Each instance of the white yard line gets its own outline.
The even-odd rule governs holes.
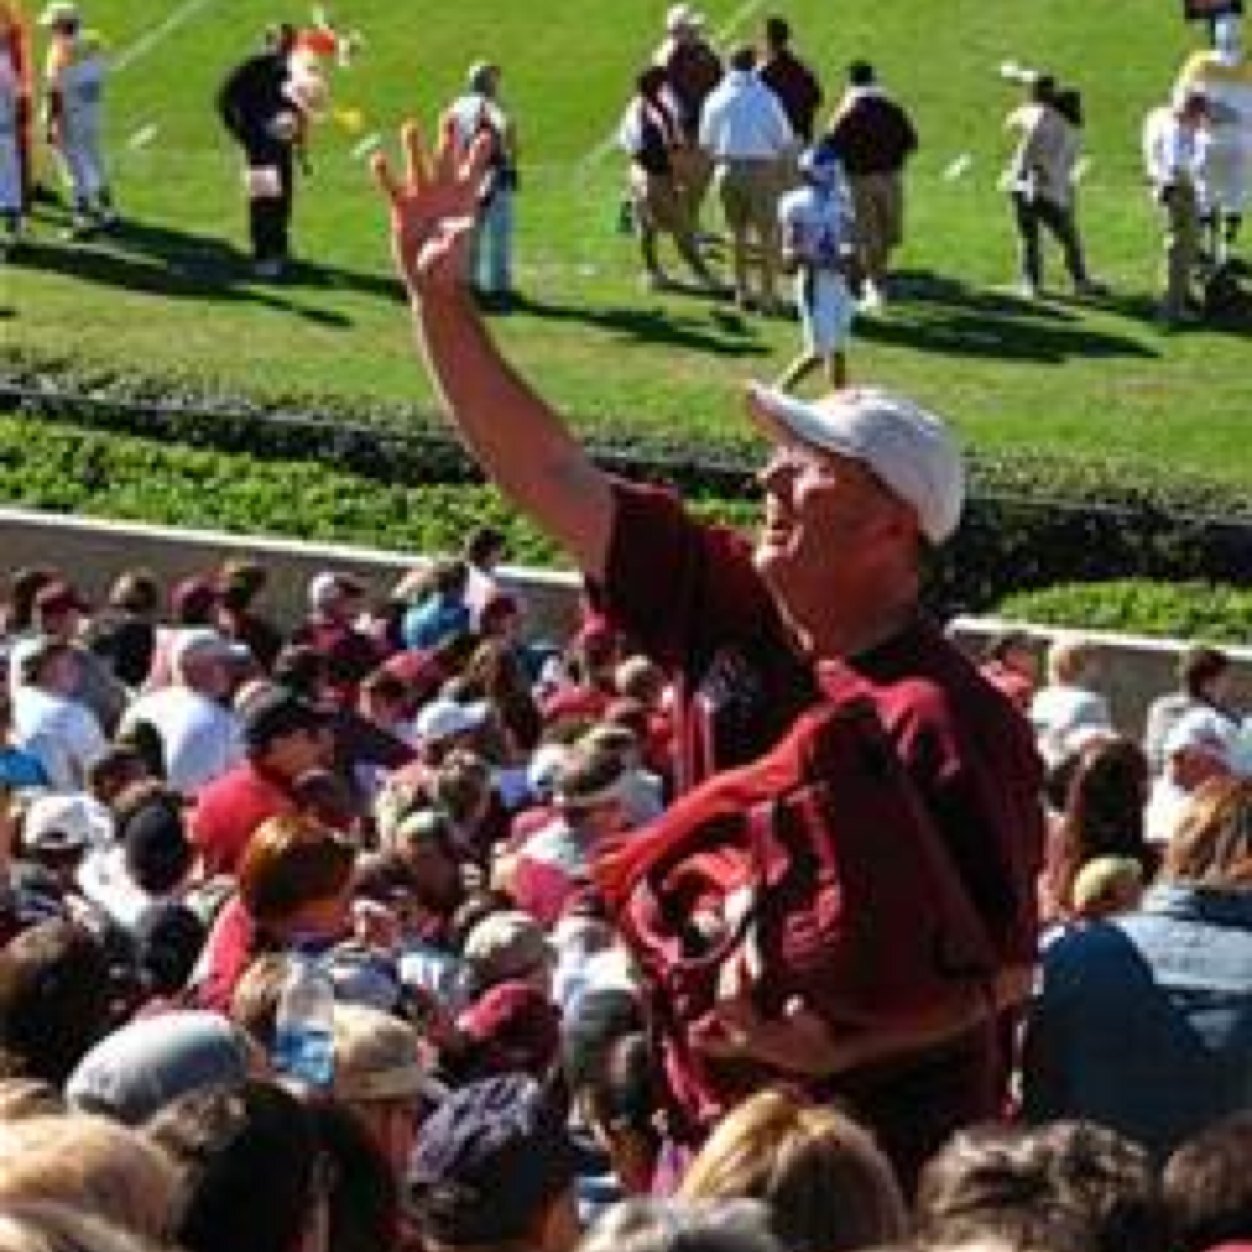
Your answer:
[[[713,35],[714,46],[723,46],[731,35],[764,6],[764,0],[744,0],[741,4]],[[592,149],[576,163],[576,169],[581,173],[598,164],[617,148],[617,124],[615,123],[612,130]],[[623,84],[624,99],[628,92],[629,84]]]
[[[166,19],[138,39],[112,60],[112,69],[115,73],[123,71],[149,53],[167,37],[194,17],[203,9],[212,4],[215,0],[187,0],[173,11]]]

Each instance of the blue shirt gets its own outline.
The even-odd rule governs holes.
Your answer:
[[[1223,1116],[1252,1107],[1252,892],[1169,885],[1150,890],[1138,912],[1076,928],[1051,944],[1043,954],[1041,987],[1028,1019],[1024,1064],[1024,1106],[1030,1121],[1087,1117],[1143,1142],[1160,1160],[1188,1136]]]
[[[49,786],[49,780],[42,764],[38,758],[30,752],[14,747],[0,748],[0,785],[15,790],[27,788],[41,788]]]
[[[444,641],[460,634],[468,633],[471,627],[470,610],[462,600],[449,601],[439,596],[432,596],[409,609],[404,616],[401,633],[405,647],[411,650],[432,648]]]

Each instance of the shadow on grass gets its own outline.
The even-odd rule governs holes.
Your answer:
[[[1023,299],[1010,292],[968,286],[957,279],[927,271],[903,271],[892,284],[901,300],[891,305],[887,317],[860,317],[856,324],[856,334],[865,340],[937,353],[1041,363],[1059,363],[1072,358],[1156,357],[1158,353],[1134,338],[1091,327],[1082,315],[1084,310],[1103,309],[1140,320],[1151,320],[1152,302],[1110,297],[1069,303]]]
[[[645,344],[651,343],[729,357],[768,356],[771,349],[755,337],[750,322],[731,307],[714,304],[710,310],[705,306],[694,316],[676,315],[660,307],[644,308],[597,308],[557,304],[520,294],[513,302],[513,312],[556,322],[577,322],[619,337],[629,338]],[[707,293],[700,292],[704,299],[708,299]]]
[[[135,220],[126,220],[119,228],[82,242],[62,241],[43,230],[20,251],[20,266],[64,275],[69,278],[167,298],[251,303],[287,313],[325,327],[348,328],[353,320],[340,312],[300,303],[290,297],[304,291],[337,289],[360,292],[377,298],[398,299],[398,285],[389,278],[298,259],[291,262],[281,280],[262,287],[253,276],[251,257],[220,238]]]

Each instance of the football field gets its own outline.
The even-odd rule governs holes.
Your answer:
[[[0,274],[0,344],[7,356],[176,380],[237,394],[360,397],[366,403],[430,405],[387,258],[382,209],[368,179],[368,153],[378,141],[391,148],[401,118],[429,118],[458,92],[469,62],[486,57],[504,67],[504,101],[517,120],[522,149],[517,280],[526,305],[494,323],[509,354],[539,386],[586,426],[707,445],[741,436],[736,394],[746,377],[777,375],[797,346],[794,324],[750,318],[695,297],[641,291],[634,239],[617,231],[625,161],[611,141],[634,76],[658,41],[665,6],[656,0],[343,0],[331,16],[364,40],[354,64],[333,74],[334,109],[311,137],[311,173],[299,182],[294,240],[302,266],[280,286],[254,283],[247,262],[238,155],[220,129],[212,106],[218,83],[276,17],[307,24],[309,9],[245,0],[83,0],[84,21],[107,38],[115,61],[107,104],[117,200],[129,226],[119,237],[78,248],[59,241],[56,215],[37,219],[35,247]],[[703,7],[719,46],[758,36],[765,12],[783,12],[796,30],[796,50],[818,69],[832,105],[848,60],[866,56],[915,117],[923,145],[911,169],[907,244],[898,259],[905,293],[882,318],[857,323],[851,373],[904,389],[953,416],[976,448],[999,454],[1033,449],[1079,459],[1177,466],[1222,479],[1252,481],[1252,342],[1246,333],[1204,330],[1165,335],[1152,322],[1160,230],[1140,169],[1139,130],[1144,111],[1165,98],[1180,62],[1202,35],[1182,24],[1178,0],[794,0],[771,7],[748,0],[718,0]],[[1000,175],[1009,147],[1001,119],[1020,96],[996,71],[1008,59],[1045,67],[1083,92],[1088,118],[1081,212],[1092,269],[1113,291],[1098,308],[1058,298],[1027,305],[1011,294],[1014,244]],[[1063,291],[1058,255],[1048,253],[1048,273]]]

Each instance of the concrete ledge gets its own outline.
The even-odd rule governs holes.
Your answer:
[[[1142,735],[1148,703],[1156,696],[1175,689],[1177,659],[1187,647],[1205,640],[1178,641],[1109,632],[1040,626],[994,618],[958,617],[949,625],[949,634],[972,655],[979,655],[995,636],[1011,629],[1020,629],[1039,642],[1041,654],[1054,637],[1080,637],[1093,644],[1101,662],[1100,690],[1109,696],[1118,730],[1135,737]],[[1222,650],[1231,658],[1234,683],[1231,697],[1242,710],[1252,711],[1252,648],[1222,644]]]
[[[145,566],[167,585],[194,573],[201,573],[232,557],[252,557],[272,571],[267,597],[268,610],[282,622],[293,623],[304,613],[306,581],[317,571],[330,567],[352,570],[381,598],[402,574],[429,561],[429,555],[368,548],[129,523],[0,508],[0,563],[9,569],[32,564],[50,564],[62,569],[94,600],[102,599],[114,577],[126,567]],[[951,635],[975,655],[997,634],[1012,627],[1024,630],[1043,647],[1055,636],[1079,633],[1096,645],[1104,665],[1103,689],[1109,694],[1118,727],[1131,735],[1141,734],[1146,706],[1157,694],[1174,689],[1177,657],[1189,643],[1102,632],[1064,630],[991,618],[961,617],[951,623]],[[528,633],[533,637],[563,640],[577,623],[581,580],[573,573],[510,566],[501,572],[501,582],[524,596],[528,609]],[[1241,707],[1252,710],[1252,647],[1225,647],[1234,662],[1235,696]]]
[[[62,570],[95,602],[103,599],[116,574],[129,567],[148,567],[166,587],[189,575],[205,573],[228,559],[252,558],[264,564],[271,573],[266,595],[266,610],[283,623],[294,624],[304,614],[306,582],[317,572],[329,568],[349,570],[363,580],[381,599],[402,574],[427,563],[431,556],[361,547],[120,522],[15,509],[0,509],[0,551],[5,569],[46,563]],[[527,632],[533,637],[563,639],[577,622],[580,579],[571,573],[507,566],[500,574],[502,584],[524,595],[528,611]]]

